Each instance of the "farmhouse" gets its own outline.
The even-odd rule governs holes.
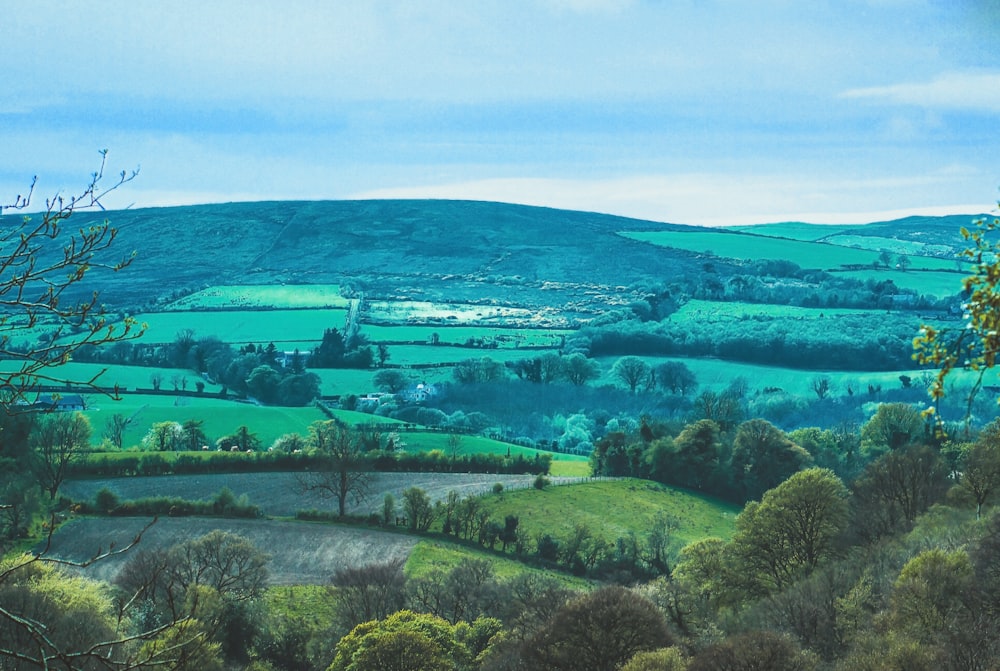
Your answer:
[[[81,411],[86,409],[86,404],[83,396],[77,394],[63,395],[44,394],[39,396],[31,406],[34,409],[44,411]]]

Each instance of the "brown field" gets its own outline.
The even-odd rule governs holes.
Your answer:
[[[418,541],[419,537],[385,531],[325,524],[290,521],[225,519],[219,518],[161,518],[144,533],[138,545],[129,552],[99,561],[80,571],[91,578],[112,581],[131,554],[141,549],[158,552],[177,543],[196,538],[218,529],[245,536],[271,557],[268,566],[271,585],[327,584],[335,570],[397,559],[406,559]],[[151,519],[134,518],[81,518],[63,525],[54,536],[47,556],[74,561],[84,561],[101,551],[107,551],[112,543],[118,548],[126,547]]]
[[[160,497],[178,497],[188,500],[208,500],[226,486],[238,497],[246,495],[250,503],[258,506],[265,517],[290,517],[300,510],[335,511],[337,502],[312,493],[304,494],[297,488],[296,473],[267,473],[199,475],[179,475],[90,479],[70,481],[64,484],[60,493],[76,501],[91,501],[99,490],[107,488],[116,493],[120,500]],[[507,489],[529,488],[536,477],[532,475],[425,473],[376,473],[368,496],[360,504],[349,499],[348,512],[354,514],[380,513],[385,495],[392,494],[399,506],[404,489],[411,487],[420,487],[434,500],[443,500],[452,489],[462,497],[487,493],[498,481]],[[555,484],[567,479],[550,478]]]

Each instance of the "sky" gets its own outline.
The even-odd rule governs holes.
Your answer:
[[[80,191],[107,148],[109,172],[139,170],[138,178],[107,198],[109,208],[288,199],[446,198],[502,201],[599,212],[681,224],[724,225],[786,221],[860,223],[917,214],[981,213],[996,210],[1000,181],[1000,3],[995,0],[541,0],[253,1],[111,0],[6,2],[0,40],[0,205],[11,203],[38,176],[36,199]]]

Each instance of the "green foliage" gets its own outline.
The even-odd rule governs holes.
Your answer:
[[[439,617],[402,610],[382,620],[371,621],[357,626],[337,644],[336,655],[327,671],[372,671],[376,669],[387,671],[448,671],[468,662],[469,652],[457,639],[455,627]]]
[[[836,555],[838,538],[845,532],[849,520],[848,491],[836,475],[828,470],[814,468],[796,473],[783,483],[765,493],[760,502],[750,502],[736,519],[736,529],[730,550],[737,563],[736,570],[740,572],[750,594],[765,594],[787,587],[804,575],[808,575],[823,562]]]

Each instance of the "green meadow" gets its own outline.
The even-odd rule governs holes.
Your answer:
[[[343,329],[347,313],[345,309],[304,309],[296,310],[273,310],[178,311],[172,312],[153,312],[136,315],[138,321],[147,325],[146,333],[143,337],[144,343],[172,343],[179,333],[186,330],[194,331],[195,337],[214,336],[223,342],[237,345],[249,343],[261,344],[274,343],[282,350],[287,344],[318,343],[322,338],[325,330],[331,328]]]
[[[166,306],[171,310],[234,309],[245,308],[309,308],[316,309],[331,308],[346,309],[351,301],[340,295],[340,286],[335,284],[325,285],[310,285],[223,285],[213,286],[171,302]]]
[[[533,538],[541,533],[548,533],[557,538],[567,538],[579,525],[588,528],[594,535],[612,543],[618,538],[633,533],[640,539],[651,529],[657,515],[667,515],[677,520],[675,552],[688,542],[711,536],[727,538],[732,535],[736,516],[741,508],[703,495],[649,481],[630,479],[622,479],[561,485],[538,490],[533,488],[502,493],[498,496],[487,496],[484,500],[493,519],[504,519],[506,515],[518,515],[520,525]]]
[[[396,325],[392,326],[362,323],[361,333],[374,343],[384,342],[431,343],[436,336],[438,343],[445,345],[464,344],[471,340],[491,343],[502,349],[509,349],[523,347],[558,347],[565,337],[575,332],[567,329],[523,329],[504,327],[450,326]]]
[[[879,252],[812,241],[788,240],[722,230],[708,231],[686,231],[622,232],[623,236],[660,246],[710,254],[718,257],[754,260],[789,260],[804,268],[833,269],[854,265],[874,265],[879,263]],[[916,256],[910,258],[911,269],[950,270],[955,268],[954,261],[930,257]]]

